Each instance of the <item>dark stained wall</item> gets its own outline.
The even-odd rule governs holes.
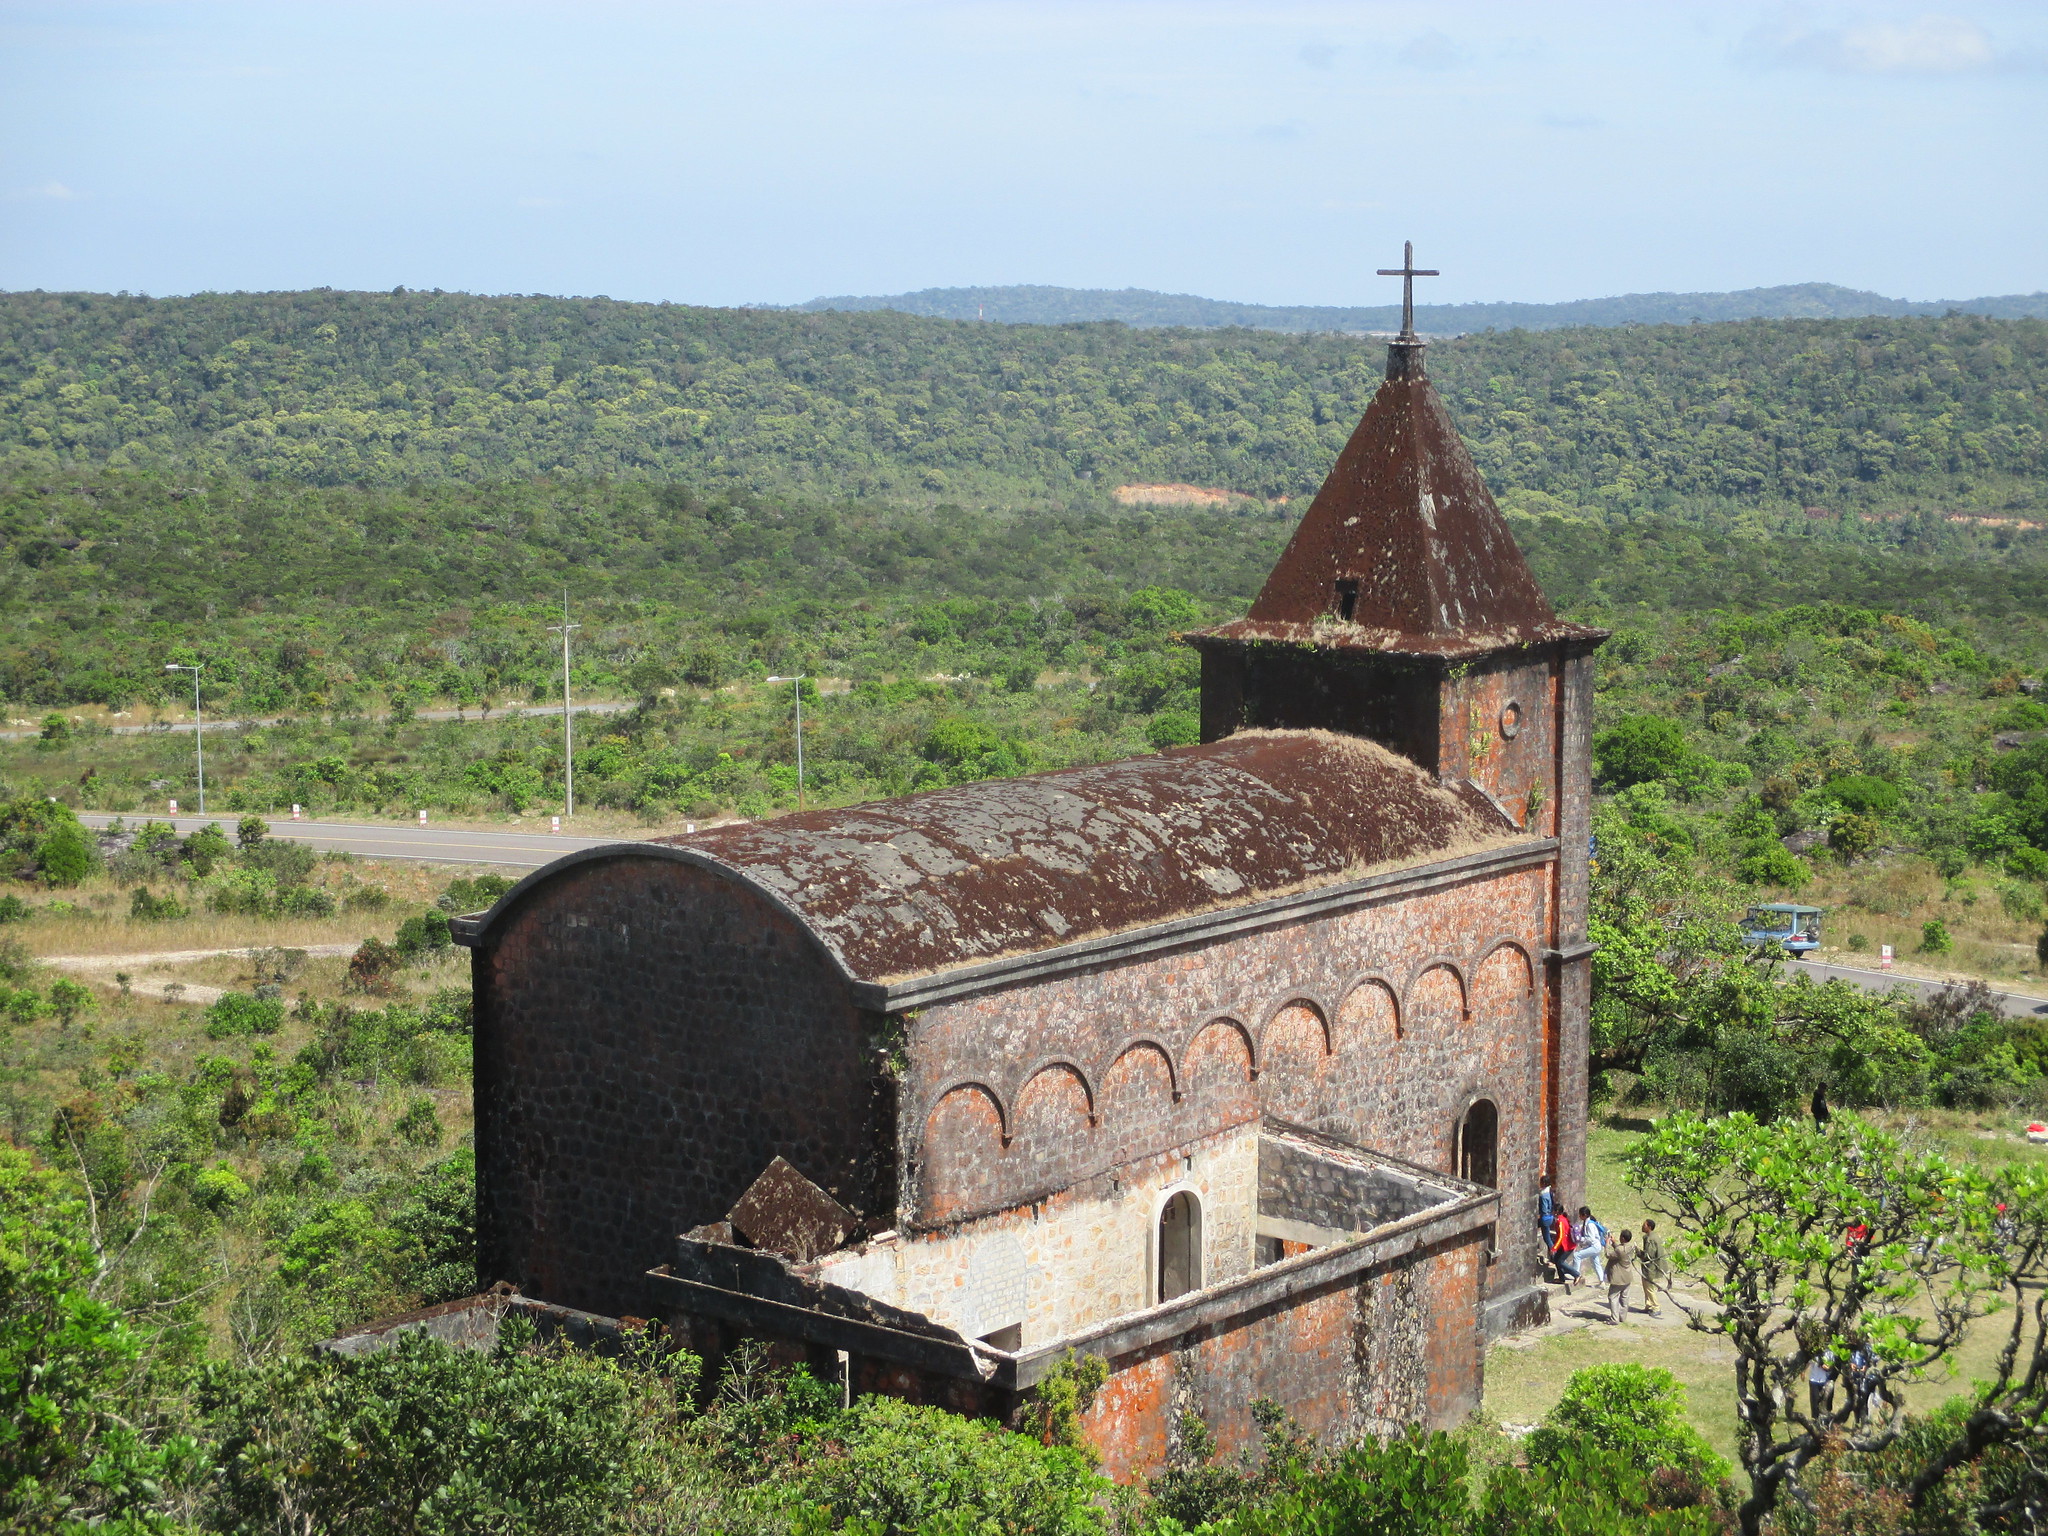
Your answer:
[[[893,1113],[878,1046],[819,947],[777,908],[740,884],[668,858],[616,857],[569,866],[535,888],[492,929],[492,947],[474,952],[480,1280],[514,1280],[526,1294],[610,1316],[646,1314],[640,1276],[668,1259],[675,1234],[721,1217],[778,1153],[858,1212],[893,1206]]]
[[[1395,657],[1369,651],[1274,645],[1240,645],[1216,642],[1201,644],[1202,740],[1219,741],[1245,729],[1323,729],[1370,739],[1433,772],[1439,768],[1439,693],[1444,665],[1433,659]]]

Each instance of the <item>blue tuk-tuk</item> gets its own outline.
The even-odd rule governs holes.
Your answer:
[[[1789,953],[1800,954],[1819,949],[1821,942],[1821,921],[1823,912],[1821,908],[1788,903],[1770,903],[1754,906],[1749,910],[1743,932],[1745,942],[1758,946],[1774,941]]]

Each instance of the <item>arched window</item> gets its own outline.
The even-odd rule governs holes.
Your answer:
[[[1201,1287],[1201,1214],[1199,1202],[1192,1193],[1181,1191],[1169,1198],[1160,1212],[1157,1243],[1158,1261],[1158,1300],[1164,1303]]]
[[[1455,1164],[1458,1175],[1472,1183],[1491,1188],[1498,1186],[1498,1112],[1492,1101],[1482,1099],[1472,1103],[1456,1131]]]

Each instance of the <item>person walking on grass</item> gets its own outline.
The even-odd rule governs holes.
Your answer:
[[[1633,1243],[1631,1230],[1623,1229],[1617,1238],[1608,1242],[1604,1249],[1604,1266],[1611,1323],[1618,1326],[1625,1321],[1627,1310],[1627,1293],[1636,1276],[1638,1252]]]
[[[1605,1284],[1604,1252],[1608,1236],[1607,1230],[1593,1215],[1589,1207],[1582,1205],[1579,1209],[1576,1224],[1577,1245],[1574,1256],[1581,1276],[1590,1265],[1596,1284]]]
[[[1657,1291],[1662,1290],[1666,1296],[1671,1296],[1669,1265],[1661,1239],[1658,1235],[1654,1218],[1645,1218],[1638,1247],[1637,1261],[1645,1313],[1652,1318],[1662,1316]]]
[[[1822,1350],[1812,1356],[1807,1371],[1809,1406],[1809,1417],[1817,1423],[1833,1413],[1834,1389],[1834,1359],[1832,1351]]]

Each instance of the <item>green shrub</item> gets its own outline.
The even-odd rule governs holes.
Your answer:
[[[1824,793],[1841,804],[1846,810],[1859,815],[1882,817],[1896,814],[1903,802],[1903,796],[1897,785],[1887,780],[1866,774],[1840,776],[1824,785]]]
[[[1851,861],[1868,856],[1882,846],[1885,830],[1881,821],[1873,815],[1851,813],[1838,817],[1829,828],[1828,840],[1830,847]]]
[[[452,940],[447,916],[439,912],[426,912],[405,920],[396,931],[392,947],[404,961],[411,962],[450,947]]]
[[[2010,880],[1999,887],[2000,906],[2007,917],[2023,922],[2037,922],[2042,919],[2044,908],[2043,894],[2039,886]]]
[[[97,845],[88,832],[74,820],[54,827],[41,841],[36,850],[37,868],[44,881],[52,886],[75,886],[92,874],[100,863]]]
[[[455,915],[480,911],[489,908],[516,883],[512,878],[494,874],[458,878],[451,883],[436,900],[436,906],[444,914]]]
[[[32,915],[32,908],[21,897],[11,894],[0,896],[0,924],[24,921]]]
[[[299,918],[324,918],[333,916],[338,908],[333,894],[323,889],[309,886],[291,886],[279,892],[277,900],[277,911],[279,916]]]
[[[69,978],[60,978],[51,985],[49,992],[50,1008],[67,1028],[74,1024],[82,1014],[97,1006],[97,996],[91,989]]]
[[[1722,1509],[1718,1479],[1643,1463],[1621,1453],[1593,1445],[1568,1445],[1554,1460],[1526,1468],[1498,1467],[1489,1475],[1474,1529],[1495,1536],[1693,1536],[1726,1536],[1731,1527]]]
[[[197,1175],[193,1181],[193,1197],[195,1202],[207,1210],[218,1212],[240,1203],[250,1195],[250,1187],[227,1163],[221,1162]]]
[[[237,846],[245,853],[263,843],[269,834],[269,827],[262,817],[253,814],[244,816],[237,822],[236,837]]]
[[[1525,1443],[1528,1457],[1533,1466],[1558,1466],[1588,1448],[1613,1452],[1645,1468],[1668,1468],[1710,1483],[1727,1478],[1728,1468],[1684,1417],[1684,1390],[1669,1371],[1632,1362],[1610,1362],[1574,1370],[1559,1401]]]
[[[249,869],[263,871],[270,875],[280,888],[304,883],[311,875],[318,861],[316,852],[306,844],[286,839],[266,837],[257,843],[243,846],[239,855],[240,862]]]
[[[142,1418],[136,1371],[145,1343],[114,1308],[91,1293],[101,1269],[85,1204],[66,1180],[36,1165],[27,1154],[0,1143],[0,1529],[20,1531],[97,1528],[158,1529],[147,1521],[179,1465],[196,1462],[196,1446],[183,1434],[170,1435],[151,1448],[131,1426]]]
[[[1192,745],[1200,741],[1200,717],[1196,712],[1185,710],[1169,710],[1156,715],[1147,723],[1145,732],[1147,741],[1155,750],[1162,751],[1177,747]]]
[[[1675,780],[1686,772],[1694,755],[1678,722],[1663,716],[1626,716],[1594,739],[1595,770],[1604,787],[1615,789],[1661,780]]]
[[[827,1508],[835,1522],[894,1536],[938,1529],[1003,1536],[1091,1536],[1106,1529],[1101,1502],[1111,1486],[1093,1470],[1090,1457],[1066,1447],[1044,1445],[1028,1436],[1011,1434],[992,1422],[970,1420],[943,1410],[877,1395],[865,1397],[816,1431],[817,1456],[801,1469],[794,1492]]]
[[[180,919],[188,915],[187,908],[171,895],[156,897],[146,886],[138,886],[131,892],[130,909],[131,919],[142,921],[166,921]]]
[[[1348,1447],[1326,1464],[1298,1476],[1269,1502],[1228,1520],[1222,1528],[1232,1536],[1296,1536],[1308,1532],[1342,1533],[1346,1536],[1466,1536],[1474,1527],[1467,1491],[1468,1455],[1463,1445],[1440,1432],[1425,1433],[1417,1428],[1385,1441],[1368,1438]]]
[[[207,1007],[205,1031],[209,1039],[217,1040],[250,1035],[270,1035],[276,1033],[284,1022],[285,1010],[283,1003],[275,998],[262,998],[239,992],[229,991]]]
[[[250,1370],[213,1366],[201,1382],[198,1399],[219,1446],[204,1528],[240,1531],[305,1529],[365,1536],[415,1536],[422,1532],[594,1533],[611,1528],[643,1474],[635,1390],[625,1367],[566,1352],[456,1349],[414,1331],[374,1354],[347,1358],[319,1350],[279,1357]]]
[[[217,823],[209,823],[185,838],[182,851],[184,860],[195,878],[205,878],[233,854],[234,849]]]
[[[438,1147],[443,1139],[443,1130],[432,1101],[424,1096],[414,1096],[394,1124],[394,1133],[408,1145],[420,1147]]]
[[[1761,840],[1750,845],[1738,860],[1736,868],[1737,877],[1748,885],[1777,887],[1793,891],[1802,890],[1811,878],[1811,869],[1806,862],[1773,841]]]
[[[470,1082],[473,1070],[473,1047],[468,1037],[448,1034],[429,1029],[414,1038],[410,1058],[405,1064],[405,1075],[412,1081],[427,1087],[450,1087],[465,1086]]]
[[[1942,919],[1933,919],[1925,922],[1922,927],[1920,950],[1925,953],[1940,955],[1951,953],[1954,948],[1954,941]]]
[[[473,1151],[465,1148],[423,1168],[390,1220],[399,1240],[394,1257],[394,1279],[399,1289],[417,1296],[427,1305],[474,1293],[478,1286],[475,1221],[475,1161]]]

